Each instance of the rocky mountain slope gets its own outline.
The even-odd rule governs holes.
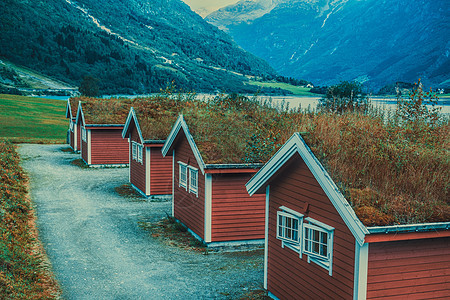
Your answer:
[[[0,58],[38,71],[73,85],[78,85],[84,75],[90,74],[99,79],[100,88],[103,93],[142,93],[158,91],[173,80],[177,87],[185,90],[208,91],[247,91],[252,88],[243,84],[245,77],[238,74],[258,75],[276,73],[267,63],[242,49],[227,35],[205,21],[180,0],[65,0],[43,1],[19,0],[1,0],[0,5]]]
[[[283,75],[306,79],[318,84],[332,84],[342,80],[358,80],[375,89],[389,83],[399,81],[412,82],[421,77],[424,84],[439,87],[450,87],[450,6],[447,0],[391,1],[365,0],[282,0],[260,17],[254,19],[246,12],[266,0],[241,1],[234,6],[227,7],[212,14],[205,19],[221,28],[225,27],[237,43],[247,50],[266,60]],[[244,13],[230,17],[231,12],[244,5],[240,10]]]

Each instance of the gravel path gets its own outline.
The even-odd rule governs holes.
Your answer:
[[[245,253],[211,253],[207,255],[170,246],[163,244],[138,225],[139,221],[158,221],[171,211],[170,202],[152,202],[143,199],[139,201],[121,196],[115,192],[114,188],[128,182],[128,168],[83,169],[70,163],[80,155],[61,151],[68,148],[64,145],[27,145],[20,145],[19,152],[23,160],[22,165],[31,177],[31,195],[36,211],[40,236],[53,267],[56,278],[62,286],[64,299],[237,299],[246,295],[249,291],[262,288],[263,278],[263,260],[261,251]]]

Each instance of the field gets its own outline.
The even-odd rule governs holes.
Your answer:
[[[319,95],[309,92],[310,88],[301,87],[292,85],[286,83],[272,82],[268,82],[250,81],[249,84],[251,85],[255,85],[263,87],[280,88],[291,92],[295,95],[302,96],[311,96],[316,97]]]
[[[45,99],[12,95],[0,94],[0,138],[7,138],[16,143],[64,143],[66,139],[66,134],[68,127],[68,122],[65,118],[65,112],[66,102],[59,100]]]

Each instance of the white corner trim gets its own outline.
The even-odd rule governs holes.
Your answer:
[[[268,230],[269,222],[269,209],[270,189],[270,185],[267,185],[266,189],[265,208],[265,229],[264,250],[264,287],[267,291],[268,281],[268,240],[269,228]]]
[[[151,195],[151,174],[150,170],[151,166],[150,162],[151,156],[151,148],[149,147],[144,147],[145,151],[145,173],[146,175],[145,192],[147,196]]]
[[[172,155],[172,217],[174,217],[174,205],[175,181],[175,150],[173,150],[172,153],[173,157]]]
[[[129,164],[128,173],[129,181],[131,184],[131,173],[132,163],[131,165],[132,157],[132,146],[130,138],[126,139],[128,140],[129,150],[128,148],[129,152]]]
[[[354,294],[353,299],[356,300],[366,299],[367,295],[367,282],[368,266],[368,262],[369,244],[365,243],[361,246],[357,243],[355,243],[355,260],[354,283]]]
[[[79,150],[78,148],[78,144],[77,142],[78,138],[77,127],[77,123],[72,121],[70,121],[74,123],[73,127],[74,133],[74,139],[73,143],[74,147],[73,146],[74,150],[74,151],[78,151]]]
[[[212,175],[210,174],[205,174],[205,227],[204,225],[205,231],[204,235],[205,237],[205,241],[206,243],[210,243],[212,238]]]
[[[87,145],[87,156],[88,160],[87,164],[90,165],[91,165],[91,129],[87,129],[86,131]]]

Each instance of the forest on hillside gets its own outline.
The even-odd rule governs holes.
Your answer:
[[[173,82],[180,90],[254,92],[258,88],[244,84],[245,77],[233,73],[271,76],[276,74],[269,65],[260,59],[242,50],[226,35],[190,11],[177,11],[187,16],[176,16],[161,10],[168,10],[175,5],[181,5],[180,1],[167,1],[165,9],[163,1],[144,2],[151,7],[139,7],[142,3],[132,0],[123,2],[95,1],[78,1],[91,15],[95,15],[101,24],[112,29],[112,33],[100,29],[87,14],[68,1],[58,1],[44,2],[5,0],[0,3],[0,22],[2,29],[0,33],[0,58],[22,65],[73,85],[78,86],[85,74],[98,78],[100,91],[105,94],[122,93],[129,94],[155,92]],[[186,27],[186,20],[193,22],[190,27]]]

